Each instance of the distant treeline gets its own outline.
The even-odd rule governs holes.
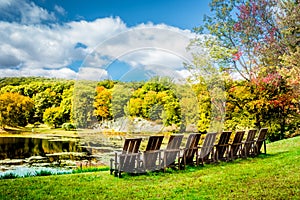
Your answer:
[[[138,117],[164,124],[166,126],[172,125],[184,131],[188,124],[193,124],[197,126],[199,131],[208,131],[210,124],[212,112],[212,99],[211,94],[204,79],[199,78],[200,82],[183,85],[175,84],[171,79],[164,77],[155,77],[146,82],[123,82],[108,80],[98,82],[92,81],[80,81],[35,77],[0,78],[0,126],[25,126],[29,123],[34,124],[45,123],[56,128],[66,123],[70,123],[80,127],[91,127],[96,122],[111,120],[125,116]],[[294,135],[299,133],[299,97],[293,93],[293,88],[286,87],[282,82],[274,82],[277,77],[270,77],[271,81],[263,80],[254,84],[246,81],[229,79],[224,81],[226,97],[226,119],[223,128],[233,130],[239,129],[269,127],[270,131],[269,140],[275,140]]]

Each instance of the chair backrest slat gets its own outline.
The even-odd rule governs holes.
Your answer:
[[[125,139],[125,140],[123,148],[123,153],[137,153],[139,149],[140,143],[141,145],[142,138],[129,138]]]
[[[142,138],[126,138],[124,144],[122,154],[118,155],[120,156],[119,161],[119,172],[125,171],[126,172],[131,172],[131,173],[135,171],[137,166],[136,165],[136,161],[138,157],[136,154],[137,153],[138,153]]]
[[[239,130],[241,131],[237,131],[235,134],[235,136],[232,143],[231,144],[231,149],[232,155],[233,157],[238,156],[239,151],[241,147],[242,142],[245,132],[244,130]]]
[[[214,144],[216,139],[217,133],[215,132],[213,133],[207,133],[204,140],[203,144],[200,150],[200,155],[199,155],[201,158],[207,156],[211,151],[214,146]]]
[[[249,142],[254,141],[255,136],[257,132],[257,129],[252,129],[250,130],[249,130],[247,135],[246,142]]]
[[[265,140],[266,138],[267,133],[268,129],[269,128],[261,128],[258,135],[258,141]]]
[[[230,131],[223,131],[221,134],[220,139],[219,137],[218,145],[228,144],[230,137],[232,132]]]
[[[158,149],[159,150],[160,149],[164,136],[150,136],[148,142],[146,149],[146,150],[144,153],[144,170],[149,171],[156,170],[157,168],[157,161],[159,153]]]
[[[245,143],[243,148],[244,150],[245,155],[248,156],[250,153],[252,147],[253,149],[253,145],[255,141],[254,141],[256,133],[257,133],[257,129],[252,129],[248,131],[246,141],[243,143]]]
[[[185,157],[187,165],[188,164],[193,164],[193,162],[194,156],[197,150],[197,147],[199,143],[201,137],[201,133],[191,133],[193,134],[189,134],[186,144],[185,149],[186,149],[184,153],[185,153]]]
[[[237,131],[235,134],[234,140],[233,140],[232,144],[236,144],[241,143],[242,140],[244,136],[245,132],[244,130],[240,130],[242,131]]]
[[[183,135],[171,135],[169,139],[169,141],[167,145],[167,148],[165,148],[169,150],[172,149],[179,149],[180,147],[181,142],[183,138]]]
[[[259,154],[261,147],[263,143],[266,139],[267,134],[268,130],[268,128],[261,128],[259,132],[258,137],[256,143],[256,147]]]
[[[183,135],[171,135],[168,142],[166,149],[164,150],[162,166],[166,167],[174,163],[177,156],[180,152],[180,148],[181,142],[183,138]]]
[[[150,136],[148,142],[146,149],[146,151],[155,150],[159,150],[161,146],[164,136]]]

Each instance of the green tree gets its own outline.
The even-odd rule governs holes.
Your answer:
[[[79,128],[87,128],[93,126],[93,124],[98,122],[97,118],[94,115],[94,106],[93,106],[96,93],[95,89],[97,85],[97,83],[93,81],[80,80],[75,83],[74,87],[74,91],[72,109],[71,114],[72,112],[72,121],[78,129]]]
[[[209,131],[210,124],[211,118],[211,97],[208,90],[207,85],[204,80],[203,78],[199,78],[200,81],[198,83],[193,85],[193,91],[194,89],[196,96],[197,94],[199,119],[197,123],[198,129],[201,132]]]
[[[62,100],[59,107],[60,107],[62,115],[62,119],[63,123],[66,122],[70,121],[72,112],[73,93],[74,88],[73,85],[68,89],[64,89],[62,95]]]
[[[132,94],[133,88],[131,88],[129,84],[123,84],[119,83],[114,86],[112,91],[111,110],[112,114],[115,119],[118,118],[122,117],[126,115],[126,106]]]
[[[47,88],[47,89],[43,91],[36,94],[33,98],[33,99],[35,102],[35,117],[38,121],[42,122],[43,116],[43,114],[47,108],[56,107],[58,107],[60,103],[59,99],[58,98],[58,94],[55,92],[50,89],[52,88]]]
[[[128,114],[132,116],[142,117],[148,119],[157,119],[160,115],[163,119],[164,125],[173,125],[171,124],[179,125],[181,122],[181,112],[179,100],[175,94],[175,88],[169,79],[155,77],[155,78],[147,82],[141,87],[134,91],[127,105]],[[159,81],[162,80],[164,84]],[[160,114],[160,110],[162,113]]]
[[[47,125],[52,126],[55,128],[59,127],[57,126],[63,124],[63,118],[62,114],[61,109],[60,107],[50,107],[52,108],[47,108],[43,114],[43,120]]]
[[[64,121],[70,121],[71,109],[72,93],[72,89],[74,85],[74,81],[65,80],[59,79],[51,79],[36,77],[29,77],[27,78],[21,77],[19,78],[4,78],[1,83],[2,87],[0,91],[0,94],[7,93],[5,92],[17,93],[31,98],[35,100],[35,104],[34,115],[33,113],[29,120],[29,123],[34,123],[37,121],[42,122],[43,114],[47,108],[56,107],[61,107],[63,113],[63,117]]]

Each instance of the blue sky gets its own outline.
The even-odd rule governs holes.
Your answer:
[[[165,23],[165,24],[183,29],[191,29],[201,24],[203,14],[209,12],[209,0],[90,0],[86,1],[80,0],[35,0],[34,2],[38,5],[49,10],[54,10],[59,6],[65,10],[64,14],[60,18],[61,21],[85,20],[92,21],[98,18],[113,17],[119,16],[128,26],[135,26],[141,23],[151,22],[155,24]]]
[[[209,13],[208,0],[90,0],[86,1],[80,0],[1,0],[0,5],[0,77],[11,76],[44,76],[49,77],[94,79],[98,80],[102,78],[121,79],[127,77],[138,79],[150,74],[171,74],[176,71],[184,77],[187,73],[182,67],[182,63],[191,60],[185,49],[189,40],[196,36],[191,30],[202,23],[203,15]]]

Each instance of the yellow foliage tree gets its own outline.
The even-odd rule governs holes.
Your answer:
[[[14,127],[19,126],[26,126],[31,113],[32,113],[34,106],[34,102],[30,97],[26,97],[17,93],[5,93],[0,95],[0,125],[3,129],[6,126],[10,126]]]

